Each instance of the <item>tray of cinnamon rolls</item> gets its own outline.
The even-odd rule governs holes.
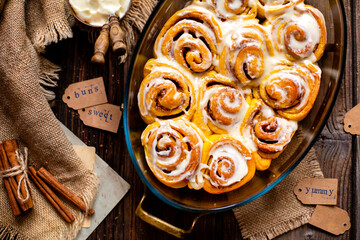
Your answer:
[[[127,84],[128,93],[125,98],[124,125],[129,151],[136,169],[146,185],[163,200],[173,205],[186,206],[191,209],[214,209],[240,205],[259,196],[270,189],[290,172],[307,152],[325,123],[338,89],[342,70],[345,33],[335,34],[328,26],[344,19],[336,19],[334,9],[327,23],[329,12],[324,3],[318,9],[315,1],[308,3],[301,0],[273,1],[267,0],[195,0],[190,1],[165,1],[160,3],[143,33],[134,54]],[[340,14],[342,5],[338,3]]]

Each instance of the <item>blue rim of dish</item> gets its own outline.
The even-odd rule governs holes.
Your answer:
[[[128,75],[126,81],[124,100],[124,107],[123,122],[126,144],[133,164],[142,181],[149,190],[157,197],[161,200],[174,208],[191,212],[202,213],[213,213],[233,209],[233,208],[242,206],[260,197],[268,192],[290,174],[306,155],[308,153],[322,131],[331,113],[337,98],[342,80],[345,64],[347,45],[346,39],[347,35],[347,29],[343,1],[339,0],[340,9],[342,14],[343,30],[342,41],[343,39],[343,49],[341,67],[337,87],[336,86],[334,97],[326,114],[322,124],[315,133],[313,138],[308,146],[295,163],[291,166],[277,179],[264,189],[250,197],[238,203],[216,208],[208,209],[193,208],[171,200],[166,197],[149,183],[141,170],[136,158],[131,144],[128,120],[128,100],[130,84],[134,64],[140,48],[142,40],[144,37],[151,23],[154,16],[155,16],[165,0],[160,0],[149,17],[141,33],[133,53],[128,71]]]

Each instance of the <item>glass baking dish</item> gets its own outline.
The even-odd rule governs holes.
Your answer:
[[[124,104],[124,127],[127,146],[133,163],[140,177],[149,190],[164,202],[176,208],[183,210],[203,213],[207,213],[231,209],[246,204],[266,193],[287,176],[299,163],[311,148],[325,124],[335,102],[340,85],[345,62],[346,44],[346,29],[343,3],[338,0],[319,1],[315,0],[309,0],[305,2],[317,8],[324,14],[326,22],[328,35],[326,50],[319,64],[322,71],[322,80],[319,94],[311,112],[299,125],[298,133],[278,159],[274,160],[268,170],[262,172],[257,171],[255,176],[249,183],[234,191],[217,195],[213,195],[201,190],[197,191],[186,188],[178,189],[169,188],[157,180],[147,165],[141,143],[140,136],[146,125],[142,120],[139,113],[137,98],[138,89],[143,78],[143,68],[147,60],[153,57],[153,48],[156,37],[164,24],[176,11],[181,9],[189,2],[186,0],[166,0],[159,3],[148,21],[139,39],[133,54],[126,83],[126,90]]]

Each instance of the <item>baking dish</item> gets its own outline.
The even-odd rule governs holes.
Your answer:
[[[328,33],[326,50],[319,64],[322,71],[322,80],[318,97],[309,115],[300,123],[297,135],[278,159],[274,160],[268,170],[262,172],[258,171],[253,179],[242,187],[234,191],[218,195],[211,195],[202,190],[198,191],[187,189],[176,189],[170,188],[160,183],[152,173],[147,165],[141,143],[140,136],[146,125],[142,120],[139,113],[137,99],[138,90],[143,77],[143,68],[147,60],[153,56],[153,48],[155,40],[162,27],[170,16],[178,10],[183,8],[188,2],[187,0],[164,0],[159,3],[150,17],[142,33],[136,46],[132,57],[126,84],[124,104],[124,127],[127,146],[133,163],[140,177],[148,189],[160,199],[171,206],[182,210],[203,213],[208,213],[226,210],[243,205],[261,196],[270,190],[281,181],[296,167],[313,145],[324,126],[332,110],[341,83],[342,73],[344,68],[346,49],[346,29],[343,3],[338,0],[321,1],[309,0],[305,2],[317,8],[324,14]],[[152,217],[143,212],[140,204],[138,214],[150,222]],[[157,219],[155,224],[159,227],[162,223]],[[167,228],[162,225],[162,229]]]

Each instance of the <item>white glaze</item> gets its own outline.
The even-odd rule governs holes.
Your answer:
[[[225,0],[216,0],[216,10],[223,16],[227,18],[235,16],[236,15],[232,13],[227,11],[225,7]],[[228,6],[230,9],[235,10],[243,6],[243,4],[241,0],[233,0],[235,1],[231,2],[230,3]],[[208,1],[211,5],[212,0],[207,0],[207,3]]]
[[[203,186],[205,182],[205,179],[209,179],[209,176],[203,173],[203,171],[209,169],[209,166],[205,164],[201,163],[200,163],[194,175],[189,178],[189,182],[192,187],[197,190],[201,189]]]
[[[289,8],[281,15],[275,18],[269,18],[270,21],[274,21],[279,19],[282,20],[275,25],[275,31],[271,33],[274,40],[277,39],[277,27],[284,23],[288,23],[285,27],[281,32],[282,37],[288,27],[294,24],[303,30],[306,34],[306,39],[303,41],[297,41],[293,35],[290,36],[290,42],[289,47],[293,49],[302,49],[306,48],[306,45],[310,47],[309,51],[302,54],[300,54],[301,59],[299,61],[311,60],[312,62],[316,62],[316,58],[313,52],[315,46],[320,42],[321,32],[319,24],[309,10],[305,7],[304,3],[300,3]],[[280,38],[280,51],[283,51],[285,53],[284,41],[284,37]]]
[[[218,167],[218,163],[217,159],[224,156],[229,158],[233,160],[234,164],[234,165],[229,162],[229,164],[235,168],[234,173],[230,178],[226,179],[222,178],[222,180],[226,180],[225,184],[220,185],[216,182],[214,182],[210,177],[210,181],[213,186],[217,187],[221,186],[224,187],[229,186],[237,182],[238,182],[248,173],[247,160],[250,160],[244,157],[241,152],[239,152],[237,148],[228,143],[220,142],[220,143],[214,146],[213,147],[209,154],[209,156],[213,158],[209,167],[211,172],[213,168],[217,169]],[[222,169],[222,171],[227,171],[227,169]],[[229,161],[227,160],[221,160],[224,161]]]
[[[314,49],[314,46],[320,42],[320,38],[321,34],[320,29],[316,20],[312,15],[311,13],[305,13],[300,15],[297,19],[295,19],[297,25],[303,29],[306,33],[307,38],[306,41],[297,41],[294,36],[294,35],[291,36],[290,43],[290,47],[294,49],[301,49],[305,48],[308,44],[312,46],[311,49],[311,53]],[[304,54],[300,56],[303,58],[311,56],[308,54]]]
[[[298,125],[296,121],[288,120],[279,117],[275,117],[276,120],[279,126],[281,126],[281,131],[277,140],[277,141],[281,141],[282,139],[286,137],[286,135],[291,134],[297,130]],[[287,144],[291,141],[291,138],[288,138],[287,142],[285,144],[281,145],[280,144],[276,150],[279,152],[282,151]]]
[[[212,55],[211,62],[217,71],[219,68],[219,56],[225,47],[235,51],[234,56],[242,49],[233,47],[237,45],[245,38],[241,34],[246,31],[254,32],[265,38],[263,33],[254,28],[250,30],[242,27],[257,24],[259,22],[255,19],[232,18],[223,21],[215,14],[211,10],[212,0],[207,0],[206,3],[195,2],[184,9],[194,9],[208,14],[216,20],[221,29],[223,37],[222,41],[217,41],[212,29],[206,24],[201,24],[193,20],[185,19],[181,20],[176,24],[186,23],[197,24],[210,33],[211,38],[216,44],[218,53]],[[222,111],[223,114],[234,119],[234,124],[227,126],[218,124],[210,117],[206,111],[206,107],[211,96],[217,91],[224,87],[219,86],[210,89],[204,92],[203,97],[200,103],[200,109],[202,109],[205,123],[210,122],[225,130],[235,138],[240,140],[246,148],[253,152],[257,151],[258,149],[254,141],[252,126],[248,125],[241,131],[240,127],[249,108],[249,104],[245,101],[244,94],[251,94],[251,88],[245,88],[242,95],[242,106],[240,111],[236,114],[232,114]],[[304,3],[300,3],[285,10],[280,17],[284,21],[296,22],[307,34],[307,41],[299,42],[292,35],[289,46],[295,49],[304,47],[309,43],[315,45],[320,41],[321,32],[316,20],[312,15],[305,7]],[[233,159],[236,159],[236,171],[233,177],[230,178],[226,186],[228,186],[241,180],[248,172],[245,158],[232,146],[228,145],[224,145],[216,148],[209,154],[215,159],[220,156],[226,155]],[[287,59],[286,53],[283,44],[283,40],[281,38],[280,51],[274,50],[274,55],[270,55],[265,43],[256,42],[250,43],[262,49],[265,56],[264,61],[264,73],[255,82],[254,86],[258,86],[263,79],[282,62]],[[173,60],[168,60],[161,52],[161,47],[164,40],[164,35],[159,40],[158,45],[154,47],[155,55],[159,61],[167,61],[189,77],[190,78],[198,97],[199,86],[205,73],[199,73],[189,72],[186,68]],[[288,134],[295,132],[298,126],[296,121],[290,121],[280,117],[275,114],[274,110],[266,105],[262,105],[260,109],[262,116],[266,118],[275,117],[282,129],[278,140],[280,140]],[[194,189],[199,189],[203,187],[205,177],[209,179],[208,175],[204,174],[204,170],[210,170],[212,166],[208,166],[200,163],[195,172],[188,174],[184,174],[184,178],[188,179]],[[290,78],[299,86],[303,87],[305,91],[300,93],[305,100],[310,93],[308,84],[302,78],[295,74],[295,70],[283,71],[279,76],[275,73],[273,77],[285,78]],[[303,58],[296,61],[295,68],[302,68],[303,71],[310,71],[297,65],[304,62],[305,64],[316,61],[314,54],[300,56]],[[284,0],[264,0],[265,6],[265,10],[272,10],[279,4],[283,4]],[[224,6],[224,0],[218,2],[217,12],[224,17],[232,17],[234,14],[227,12]],[[262,25],[274,46],[275,33],[273,32],[271,21],[269,25]],[[277,87],[276,90],[282,97],[280,102],[285,100],[287,93],[285,89]],[[176,174],[181,174],[188,159],[175,170]],[[192,37],[189,33],[189,29],[184,29],[183,33],[181,37]],[[231,7],[235,8],[241,5],[241,1],[234,1]],[[239,88],[244,88],[242,84],[238,82],[234,76],[230,75],[229,77],[238,83]],[[239,105],[239,101],[232,102],[226,101],[231,106]],[[197,38],[202,37],[201,31],[194,31]],[[173,44],[169,50],[171,58],[175,46]],[[297,108],[304,107],[305,102],[301,101]],[[172,162],[174,159],[163,160],[158,158],[158,161]],[[230,69],[233,63],[230,59],[227,63]],[[161,155],[165,158],[168,152],[164,151]],[[186,14],[187,11],[177,14],[180,16]],[[249,61],[256,56],[251,56],[246,60]],[[283,150],[285,145],[279,147],[279,151]],[[191,50],[200,54],[196,48]],[[249,0],[249,6],[255,3]],[[269,21],[272,16],[266,15]],[[218,186],[215,182],[211,182],[214,186]],[[164,144],[168,141],[165,136]],[[321,72],[319,68],[319,77]],[[233,38],[236,34],[237,38]]]
[[[315,81],[313,75],[309,71],[309,70],[303,67],[299,66],[295,66],[294,69],[290,70],[282,70],[281,72],[277,72],[270,77],[265,81],[265,85],[272,79],[277,79],[273,82],[284,80],[282,79],[291,79],[297,86],[300,92],[298,97],[300,101],[297,105],[296,103],[295,109],[300,109],[304,107],[307,103],[308,98],[309,100],[309,95],[311,94],[309,84],[305,78],[296,71],[296,69],[300,69],[301,71],[306,73],[310,77],[310,81],[314,82]],[[277,100],[277,103],[280,104],[286,101],[287,93],[285,89],[281,88],[276,85],[276,90],[280,92],[282,96],[281,100]],[[310,64],[312,64],[308,61],[305,61],[305,63]]]
[[[216,126],[227,131],[229,135],[230,134],[234,136],[240,136],[240,126],[243,119],[249,106],[244,97],[243,98],[243,93],[239,90],[241,94],[241,102],[238,100],[230,104],[233,106],[241,104],[241,109],[240,110],[239,112],[235,113],[231,113],[227,112],[220,108],[220,110],[221,114],[232,119],[233,119],[233,124],[229,125],[224,125],[214,120],[209,116],[207,111],[206,110],[208,103],[213,95],[217,92],[222,90],[226,88],[227,87],[219,86],[215,86],[217,87],[213,87],[210,89],[205,91],[204,95],[201,101],[200,100],[200,105],[199,109],[202,109],[204,119],[203,119],[206,124],[210,121],[211,122]],[[220,106],[219,100],[218,98],[217,101]]]
[[[171,127],[176,126],[176,122],[172,120],[168,120],[166,121],[159,121],[160,125],[156,130],[156,136],[149,151],[150,157],[147,157],[147,161],[150,162],[154,170],[171,177],[176,177],[173,181],[177,181],[185,179],[192,179],[197,170],[197,166],[191,171],[186,171],[186,167],[189,165],[191,157],[192,152],[197,147],[199,152],[200,152],[197,165],[200,164],[201,155],[203,146],[203,142],[200,136],[193,130],[198,139],[198,143],[190,151],[184,150],[186,156],[183,161],[176,165],[175,169],[169,172],[170,173],[165,173],[160,165],[170,165],[175,163],[179,158],[181,154],[181,142],[189,142],[189,137],[183,137],[182,140],[176,139],[176,150],[173,156],[169,157],[170,150],[167,150],[158,152],[156,146],[159,145],[163,145],[170,140],[168,133],[170,133],[175,136],[179,134]],[[149,138],[150,133],[145,137]],[[148,142],[148,138],[144,141]],[[156,141],[160,138],[160,142]],[[167,181],[172,182],[168,180],[168,178]]]

